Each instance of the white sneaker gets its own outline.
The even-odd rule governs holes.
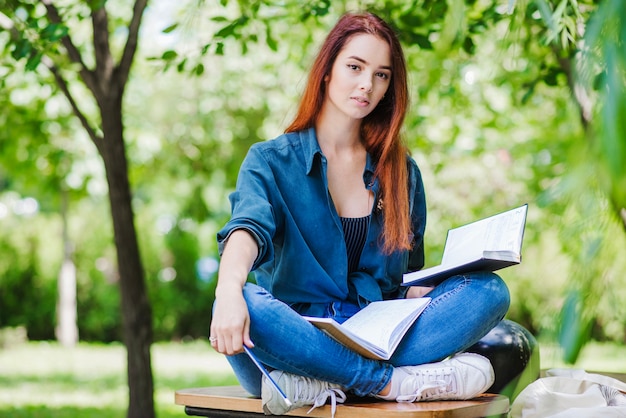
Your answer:
[[[261,396],[264,414],[280,415],[284,414],[294,409],[304,406],[312,405],[310,411],[317,407],[323,406],[329,397],[331,400],[331,415],[334,417],[337,402],[342,403],[346,400],[346,396],[339,385],[292,374],[277,370],[273,370],[270,375],[291,402],[291,406],[287,405],[280,394],[268,380],[263,375]]]
[[[416,366],[405,366],[399,368],[410,375],[400,383],[400,395],[395,399],[400,402],[410,402],[432,400],[464,400],[473,398],[483,393],[493,384],[495,377],[493,367],[488,359],[475,353],[461,353],[441,362]]]

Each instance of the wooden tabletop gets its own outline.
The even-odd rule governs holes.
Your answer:
[[[441,401],[419,402],[410,403],[381,401],[374,398],[361,398],[351,397],[343,404],[338,404],[335,418],[379,418],[383,416],[387,418],[472,418],[499,415],[508,412],[510,402],[506,396],[491,394],[484,394],[471,400],[463,401]],[[246,412],[263,414],[261,399],[251,397],[239,386],[226,386],[224,387],[212,387],[181,389],[175,392],[175,403],[179,405],[200,408]],[[331,416],[331,408],[328,404],[323,407],[317,408],[307,414],[309,407],[299,408],[289,412],[288,416],[319,418],[326,418]]]

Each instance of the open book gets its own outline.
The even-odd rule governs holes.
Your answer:
[[[521,263],[521,251],[528,204],[460,227],[448,231],[441,264],[437,266],[409,273],[403,275],[403,285],[433,286],[454,275],[475,271],[493,271]]]
[[[383,360],[389,359],[410,327],[430,302],[430,298],[423,298],[397,299],[373,302],[341,324],[330,318],[304,317],[311,323],[354,351],[368,358]]]

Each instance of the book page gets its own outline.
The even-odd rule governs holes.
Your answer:
[[[389,351],[394,342],[393,333],[398,329],[404,332],[406,327],[399,326],[405,321],[410,320],[409,325],[413,322],[412,319],[423,310],[430,300],[430,298],[414,298],[410,299],[402,299],[373,302],[342,324],[342,326],[352,333],[357,335],[362,339],[386,351]]]
[[[515,253],[519,253],[523,236],[522,232],[524,227],[527,206],[515,210],[503,213],[502,216],[497,216],[492,219],[487,228],[485,239],[485,243],[483,247],[483,251],[507,251]]]
[[[484,251],[501,251],[516,254],[520,253],[527,208],[526,204],[524,206],[483,219],[449,231],[442,261],[442,265],[456,265],[482,258]]]
[[[375,359],[384,360],[389,359],[389,355],[383,350],[375,346],[360,338],[356,335],[350,332],[340,324],[331,318],[325,318],[307,317],[303,317],[306,319],[318,328],[350,349],[366,357]]]

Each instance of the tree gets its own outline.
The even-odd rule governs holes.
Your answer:
[[[148,0],[136,0],[126,27],[126,40],[116,61],[110,30],[114,24],[122,27],[121,19],[111,22],[105,1],[78,2],[59,8],[50,0],[40,2],[22,1],[4,1],[0,9],[1,27],[10,33],[10,42],[7,46],[15,60],[24,60],[26,70],[39,71],[42,66],[49,71],[58,89],[64,94],[85,131],[97,149],[105,168],[120,278],[121,306],[123,322],[123,339],[127,348],[129,396],[128,417],[154,417],[154,410],[150,347],[152,340],[152,327],[151,306],[148,298],[135,228],[124,136],[123,107],[124,92],[137,48],[139,29]],[[80,37],[70,32],[74,25],[82,26],[84,16],[90,16],[92,46],[75,42]],[[98,109],[95,115],[90,112],[90,102],[84,95],[90,95]]]
[[[541,41],[544,80],[557,86],[559,76],[565,80],[573,102],[576,106],[584,140],[576,144],[576,161],[569,162],[580,178],[567,187],[571,200],[589,213],[589,202],[580,202],[580,196],[594,200],[596,208],[606,202],[609,211],[626,233],[626,125],[622,116],[626,111],[626,10],[621,0],[606,0],[599,2],[562,0],[558,1],[537,0],[517,10],[514,20],[529,38],[531,33],[539,34]],[[606,241],[598,232],[603,222],[580,226],[574,232],[581,238],[572,245],[564,239],[563,247],[569,245],[577,249],[575,253],[582,268],[575,272],[561,311],[560,342],[564,349],[564,357],[567,362],[573,363],[588,340],[605,291],[605,266],[595,261]]]
[[[607,196],[615,214],[621,221],[626,231],[626,127],[621,116],[626,110],[626,12],[620,0],[606,0],[599,2],[583,1],[579,2],[566,0],[556,1],[538,0],[517,11],[516,19],[527,28],[527,32],[538,31],[545,51],[544,72],[546,79],[556,85],[556,78],[561,75],[565,77],[573,99],[578,108],[579,116],[588,143],[579,145],[588,149],[591,159],[584,161],[597,169],[601,179],[601,186]],[[534,13],[541,18],[532,17]]]

